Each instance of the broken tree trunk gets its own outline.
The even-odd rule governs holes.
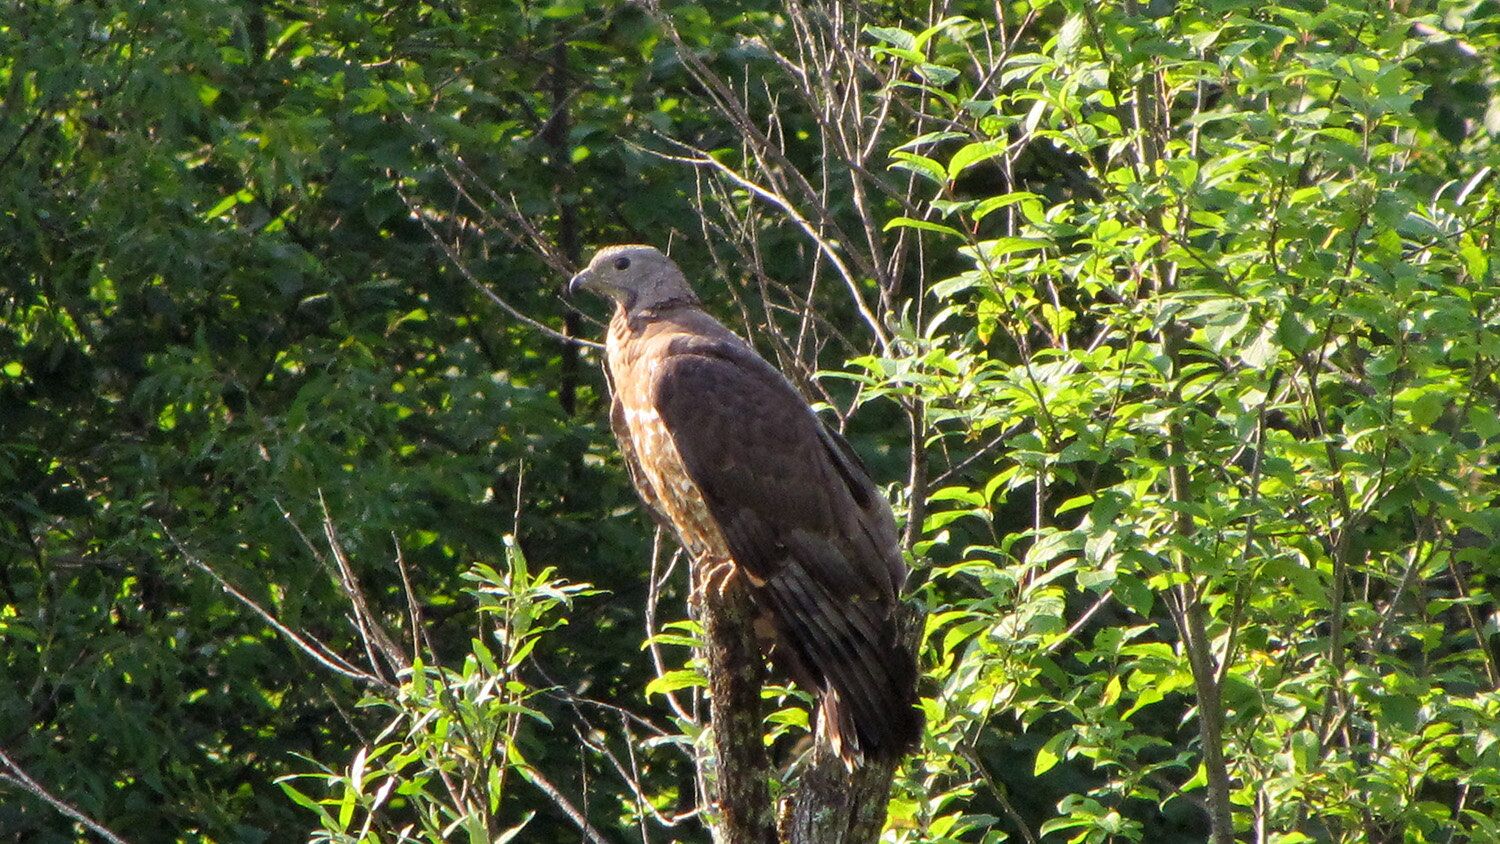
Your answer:
[[[694,566],[695,594],[700,623],[703,629],[712,729],[713,759],[699,758],[699,766],[705,766],[713,802],[710,824],[715,844],[777,844],[769,787],[770,766],[763,739],[763,713],[761,696],[765,667],[753,629],[755,609],[739,578],[729,576],[727,583],[705,586],[701,563]]]
[[[818,735],[789,794],[783,797],[778,825],[770,794],[770,764],[764,741],[764,711],[761,696],[766,664],[753,630],[755,607],[739,579],[731,576],[722,588],[702,588],[701,565],[694,565],[694,608],[703,629],[712,729],[712,758],[701,758],[713,803],[709,826],[717,844],[874,844],[884,828],[895,762],[867,762],[850,771],[822,736]],[[920,614],[904,606],[903,636],[912,643],[920,629]]]

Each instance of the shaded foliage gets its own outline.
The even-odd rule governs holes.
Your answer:
[[[579,813],[608,840],[699,840],[692,642],[680,575],[650,589],[671,554],[652,547],[603,422],[604,385],[587,352],[536,327],[596,336],[555,294],[588,245],[633,240],[671,247],[712,307],[838,417],[907,515],[929,620],[926,746],[903,770],[887,836],[898,841],[1203,840],[1219,811],[1239,836],[1268,841],[1496,838],[1495,453],[1500,427],[1495,254],[1500,13],[1492,2],[1279,4],[879,4],[848,12],[786,5],[185,2],[11,3],[0,23],[0,576],[0,750],[60,797],[129,840],[273,841],[359,833],[493,836],[526,822],[518,840],[575,840]],[[0,770],[0,834],[20,841],[75,841],[81,830]],[[333,549],[350,559],[378,623],[418,662],[405,672],[365,646]],[[282,621],[362,668],[351,677],[330,673],[189,561],[200,560]],[[777,758],[792,761],[806,704],[790,694],[771,717]],[[498,780],[447,806],[439,771]],[[508,609],[531,599],[567,624],[541,632]],[[449,730],[498,726],[493,745],[468,756]],[[419,610],[426,639],[411,645],[410,610]]]

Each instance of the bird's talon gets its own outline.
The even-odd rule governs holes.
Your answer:
[[[705,561],[699,571],[692,597],[699,600],[707,596],[722,600],[729,589],[737,572],[735,565],[730,560],[717,560],[715,561]]]

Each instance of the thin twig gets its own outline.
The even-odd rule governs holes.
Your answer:
[[[326,503],[320,489],[319,500],[322,509],[324,533],[333,556],[338,565],[341,586],[354,611],[356,626],[363,638],[378,651],[396,670],[409,670],[412,664],[405,657],[384,628],[371,611],[362,586],[344,551]],[[372,657],[370,666],[378,672],[379,666]]]
[[[293,645],[330,671],[394,694],[398,687],[378,676],[358,669],[338,655],[330,648],[312,636],[295,632],[280,621],[274,615],[241,591],[201,559],[189,552],[164,524],[159,522],[168,538],[184,558],[193,565],[208,574],[226,592],[252,611]]]
[[[537,769],[533,767],[528,767],[523,770],[523,777],[533,784],[559,808],[579,830],[590,844],[608,844],[608,839],[604,838],[589,822],[585,816],[576,808],[572,802]]]
[[[690,153],[690,156],[676,156],[659,151],[644,150],[665,160],[713,169],[739,186],[780,209],[807,235],[835,268],[844,281],[857,310],[884,352],[890,352],[890,337],[859,291],[859,282],[837,248],[804,216],[784,196],[742,175],[702,150],[674,139],[666,138],[668,142]]]
[[[126,844],[125,840],[105,826],[72,805],[54,795],[33,778],[1,748],[0,750],[0,767],[5,768],[0,773],[0,780],[14,783],[63,814],[78,822],[111,844]]]
[[[443,252],[450,262],[469,283],[513,318],[550,338],[566,344],[598,350],[604,349],[602,344],[567,335],[527,315],[485,285],[451,245],[439,235],[427,212],[421,208],[398,185],[396,191],[409,210]]]
[[[409,630],[412,648],[411,655],[412,664],[420,658],[421,653],[419,632],[422,626],[421,609],[411,581],[402,549],[398,538],[393,530],[391,535],[395,552],[395,558],[402,583],[408,610]]]
[[[1028,844],[1038,844],[1038,838],[1010,802],[1003,784],[994,778],[979,756],[971,750],[964,748],[961,753],[975,769],[986,784],[1008,818],[1019,831]]]

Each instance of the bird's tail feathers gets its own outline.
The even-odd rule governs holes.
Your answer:
[[[914,749],[920,739],[924,726],[923,714],[916,707],[916,666],[914,656],[897,646],[890,654],[888,684],[882,684],[878,698],[851,693],[832,683],[825,687],[821,696],[818,731],[851,770],[867,761],[875,760],[888,761],[897,759]]]
[[[846,736],[852,738],[856,736],[856,729],[850,709],[842,705],[840,695],[836,688],[828,688],[821,697],[817,728],[818,734],[845,763],[848,768],[852,770],[863,763],[864,757],[856,742],[848,740]]]

